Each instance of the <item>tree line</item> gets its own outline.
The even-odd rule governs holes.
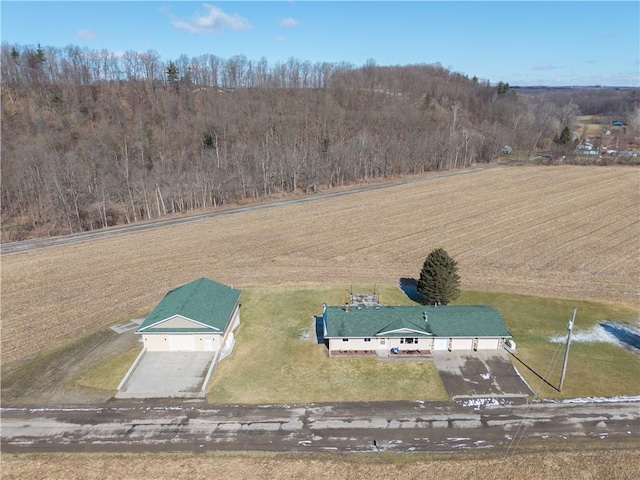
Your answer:
[[[154,52],[125,52],[121,57],[105,50],[95,51],[72,46],[60,48],[1,44],[2,103],[2,231],[3,241],[79,232],[270,196],[307,193],[360,181],[457,168],[494,160],[506,144],[526,152],[550,143],[567,119],[562,106],[531,96],[519,96],[504,82],[495,85],[434,65],[378,66],[372,59],[360,67],[345,63],[314,63],[293,59],[271,65],[264,59],[252,61],[240,56],[223,59],[213,55],[164,61]]]

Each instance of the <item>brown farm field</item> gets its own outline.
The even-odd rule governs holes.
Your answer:
[[[550,167],[526,166],[498,168],[466,175],[437,178],[345,196],[208,219],[71,245],[2,256],[1,289],[2,364],[54,347],[127,318],[139,316],[150,310],[169,289],[204,275],[236,287],[266,285],[394,284],[402,277],[417,277],[424,258],[432,248],[443,247],[458,260],[464,289],[606,301],[638,305],[640,262],[638,253],[640,226],[640,169],[632,167]]]
[[[571,447],[556,444],[542,447],[523,446],[517,452],[508,455],[495,452],[444,454],[400,454],[396,453],[322,454],[234,453],[87,453],[1,454],[3,479],[80,479],[84,480],[103,479],[207,479],[213,476],[230,480],[254,478],[285,479],[317,479],[321,478],[346,479],[378,478],[409,479],[446,479],[479,478],[504,479],[522,478],[531,479],[633,479],[637,477],[637,465],[640,460],[640,451],[628,445],[595,446],[589,443],[579,442]]]

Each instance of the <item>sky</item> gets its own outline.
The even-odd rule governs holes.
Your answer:
[[[440,64],[449,70],[495,83],[503,81],[513,86],[563,86],[576,85],[640,86],[640,5],[638,1],[447,1],[202,1],[198,2],[182,1],[11,1],[1,0],[1,41],[10,44],[59,47],[73,45],[95,50],[107,49],[117,54],[131,51],[156,51],[163,61],[176,60],[183,54],[190,58],[211,54],[226,59],[238,54],[255,61],[265,58],[272,65],[293,58],[315,62],[346,62],[358,67],[373,59],[377,65]]]

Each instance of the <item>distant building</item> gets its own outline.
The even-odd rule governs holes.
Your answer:
[[[630,151],[622,151],[618,154],[621,156],[630,157],[639,157],[640,155],[640,150],[634,150]]]
[[[594,149],[594,145],[590,142],[582,142],[584,143],[578,145],[574,151],[575,154],[580,155],[597,155],[598,151]]]

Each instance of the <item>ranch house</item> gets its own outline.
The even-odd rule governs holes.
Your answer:
[[[505,340],[511,337],[498,310],[488,306],[394,306],[372,305],[362,306],[346,304],[342,306],[323,306],[324,339],[328,342],[329,356],[354,355],[370,355],[385,357],[397,355],[412,356],[429,356],[434,351],[461,351],[498,350],[503,348]]]
[[[239,298],[242,291],[203,277],[169,291],[134,333],[142,336],[144,348],[148,352],[169,351],[206,351],[217,352],[214,356],[218,359],[229,354],[234,344],[233,330],[240,324],[240,307]]]

